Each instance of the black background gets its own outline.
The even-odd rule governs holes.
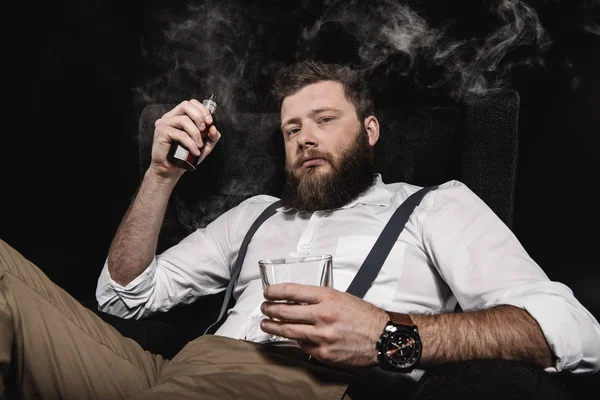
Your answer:
[[[96,281],[114,233],[138,183],[137,145],[135,141],[139,104],[130,90],[165,72],[152,60],[164,39],[164,16],[186,14],[186,1],[146,1],[85,0],[39,4],[27,3],[6,14],[17,26],[8,33],[2,64],[9,70],[5,77],[2,159],[0,238],[12,245],[77,298],[92,299]],[[599,282],[598,253],[598,165],[600,125],[599,30],[592,20],[599,15],[595,3],[582,1],[530,1],[554,43],[544,55],[545,67],[514,72],[511,85],[520,91],[522,104],[515,232],[530,253],[553,278],[571,285],[577,295],[592,290],[589,281]],[[282,31],[259,46],[264,53],[283,62],[293,57],[296,40],[304,24],[318,17],[324,5],[316,0],[271,6],[254,2],[247,15],[265,10],[261,17]],[[485,32],[484,6],[490,2],[465,2],[428,2],[432,15],[448,14],[460,19],[464,35]],[[280,17],[293,9],[302,9],[289,20]],[[593,300],[593,292],[585,297]]]

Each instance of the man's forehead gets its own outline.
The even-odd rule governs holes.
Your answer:
[[[335,108],[340,109],[350,105],[345,97],[343,87],[341,83],[333,81],[323,81],[317,83],[311,84],[304,87],[293,94],[286,97],[282,103],[281,112],[282,117],[291,112],[301,109],[318,109]]]

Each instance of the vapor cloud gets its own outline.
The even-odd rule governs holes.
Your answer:
[[[339,23],[354,33],[358,45],[358,54],[364,69],[373,70],[399,54],[402,64],[399,69],[407,75],[419,68],[441,67],[443,72],[437,81],[428,83],[432,87],[445,87],[450,95],[459,98],[468,93],[481,93],[506,87],[510,82],[510,70],[517,66],[543,64],[543,54],[550,47],[552,40],[542,25],[536,11],[524,2],[517,0],[498,0],[490,2],[489,14],[480,17],[490,19],[490,30],[484,34],[467,39],[454,38],[451,29],[453,20],[449,18],[442,26],[434,26],[406,2],[386,0],[369,2],[367,7],[361,1],[330,1],[325,14],[311,27],[304,29],[303,38],[306,48],[317,38],[323,27],[331,23]],[[520,49],[527,49],[517,58],[510,58],[511,52]]]
[[[140,103],[177,103],[186,98],[203,98],[211,93],[217,93],[220,113],[230,119],[245,112],[274,111],[267,100],[270,81],[276,69],[295,60],[309,58],[335,62],[347,62],[359,67],[378,85],[384,86],[399,76],[422,87],[443,91],[457,100],[468,94],[481,94],[510,87],[514,69],[544,65],[546,53],[554,42],[531,3],[518,0],[493,0],[467,3],[441,2],[433,0],[415,1],[369,0],[284,1],[275,4],[234,0],[204,1],[190,1],[187,7],[177,12],[168,11],[154,17],[163,30],[143,44],[150,76],[135,92]],[[222,195],[247,194],[237,185],[243,181],[246,189],[262,181],[243,175],[223,183]],[[190,230],[214,217],[209,211],[191,214],[179,211],[178,217]],[[234,152],[237,160],[227,160],[227,164],[251,166],[245,156],[256,154],[266,146],[256,142],[256,152]],[[598,35],[598,24],[589,18],[580,18],[579,30]],[[232,126],[249,122],[241,119],[226,121]],[[235,146],[235,138],[223,139],[223,145]],[[480,5],[476,10],[464,10],[472,4]],[[573,82],[573,91],[581,83],[576,78]],[[443,6],[449,11],[447,15],[436,8]],[[583,8],[589,11],[593,6],[587,1]],[[256,132],[249,134],[256,141]]]
[[[473,17],[487,20],[489,29],[466,38],[454,34],[455,16],[449,15],[443,22],[433,24],[424,9],[417,9],[418,2],[383,0],[362,1],[354,0],[332,0],[321,2],[300,2],[287,8],[226,0],[216,2],[195,1],[180,15],[165,15],[164,41],[158,49],[148,54],[148,59],[160,72],[139,91],[145,101],[160,101],[206,95],[218,88],[220,103],[227,106],[262,104],[265,93],[260,87],[267,84],[275,69],[297,58],[322,58],[324,37],[328,35],[338,41],[328,50],[336,56],[360,65],[367,72],[392,69],[417,80],[423,75],[423,70],[434,69],[438,72],[437,79],[423,83],[432,88],[441,88],[457,99],[468,93],[481,93],[510,86],[511,72],[515,67],[542,65],[544,53],[553,43],[534,8],[522,0],[492,0],[486,13]],[[593,31],[598,27],[588,23],[584,29]],[[338,36],[330,34],[333,28]]]
[[[269,18],[268,9],[263,9],[257,5],[247,5],[239,1],[221,0],[217,1],[193,1],[180,13],[167,12],[156,17],[163,27],[162,42],[148,44],[146,57],[148,62],[156,72],[143,86],[139,87],[136,94],[145,102],[158,102],[163,103],[176,102],[193,97],[202,99],[213,93],[217,93],[219,107],[230,108],[230,114],[234,112],[233,108],[239,103],[252,104],[260,101],[255,88],[259,82],[272,74],[282,64],[274,59],[268,60],[268,53],[275,50],[274,44],[266,34]]]

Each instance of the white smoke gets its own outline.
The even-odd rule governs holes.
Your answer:
[[[517,66],[543,64],[543,53],[548,50],[552,43],[535,10],[523,1],[515,0],[498,0],[490,2],[488,18],[496,20],[485,35],[464,39],[454,38],[448,28],[452,21],[450,17],[444,26],[433,26],[428,19],[406,3],[389,0],[369,2],[365,8],[365,2],[353,1],[329,1],[324,14],[312,26],[305,29],[302,38],[306,48],[311,48],[311,42],[317,39],[324,26],[335,22],[352,32],[359,44],[358,52],[363,68],[372,70],[389,61],[391,57],[401,55],[405,63],[401,67],[407,75],[413,73],[417,68],[442,67],[442,76],[435,82],[428,84],[432,87],[445,87],[452,96],[461,97],[467,93],[481,93],[506,87],[510,82],[510,71]],[[521,53],[518,58],[510,58],[511,53],[521,49],[528,49],[530,53]]]

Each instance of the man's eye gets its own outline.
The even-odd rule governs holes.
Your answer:
[[[327,123],[333,120],[335,118],[331,117],[323,117],[318,120],[319,123]]]
[[[294,135],[295,133],[299,132],[300,129],[296,128],[294,128],[287,131],[287,133],[288,136]]]

